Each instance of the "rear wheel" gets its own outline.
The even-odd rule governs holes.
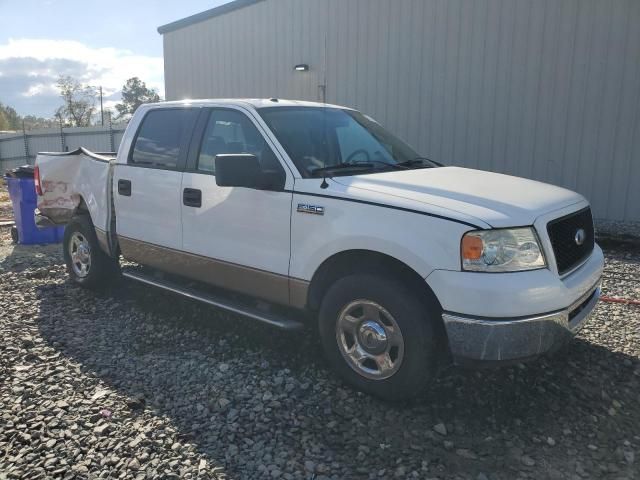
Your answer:
[[[63,251],[68,273],[71,279],[76,283],[86,288],[98,288],[106,284],[116,275],[119,270],[118,260],[108,256],[100,248],[92,222],[88,216],[76,216],[65,228],[63,243]]]
[[[424,392],[436,369],[438,346],[437,329],[434,324],[440,307],[431,306],[412,290],[398,281],[373,274],[355,274],[343,278],[334,283],[325,295],[320,308],[319,323],[321,339],[328,360],[332,366],[348,383],[361,390],[387,400],[403,400],[418,396]]]

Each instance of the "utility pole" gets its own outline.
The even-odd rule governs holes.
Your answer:
[[[61,151],[65,152],[68,151],[65,140],[65,135],[63,129],[63,124],[62,115],[59,113],[57,113],[56,116],[58,118],[59,122],[60,131],[61,147]]]
[[[108,111],[109,133],[110,144],[111,152],[115,152],[115,141],[113,128],[112,123],[111,111]]]
[[[103,102],[103,93],[102,86],[99,87],[100,97],[100,102],[101,120],[101,126],[104,126],[104,121]]]

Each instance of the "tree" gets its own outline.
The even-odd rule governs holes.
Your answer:
[[[54,114],[61,117],[65,122],[75,126],[89,126],[92,117],[96,110],[96,104],[97,94],[96,89],[90,86],[80,84],[77,80],[69,76],[60,76],[58,80],[57,85],[60,90],[60,95],[64,101],[64,105],[58,108]]]
[[[55,119],[48,119],[31,115],[27,115],[22,117],[11,107],[4,105],[0,101],[0,130],[21,130],[24,124],[26,130],[41,128],[46,128],[59,125]]]
[[[46,119],[41,117],[37,117],[33,115],[25,115],[22,119],[27,130],[32,129],[44,128],[48,128],[58,126],[58,122],[54,119]]]
[[[116,104],[115,107],[119,114],[119,118],[131,115],[135,112],[140,105],[147,103],[158,102],[160,98],[156,90],[151,88],[147,88],[146,84],[137,77],[132,77],[127,80],[122,90],[122,103]]]
[[[8,123],[7,130],[17,130],[21,128],[21,119],[13,107],[3,105],[0,101],[0,115],[4,117]]]
[[[0,131],[9,130],[10,128],[9,121],[6,116],[6,115],[3,110],[0,109]]]

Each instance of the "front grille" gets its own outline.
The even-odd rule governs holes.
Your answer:
[[[547,224],[547,229],[556,260],[558,271],[561,275],[567,272],[576,266],[589,256],[594,247],[594,230],[592,217],[590,207],[552,221]],[[576,235],[580,229],[584,230],[585,235],[584,242],[579,246],[576,241]]]

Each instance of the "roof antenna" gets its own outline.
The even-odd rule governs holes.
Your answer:
[[[325,32],[324,44],[323,61],[323,77],[324,75],[322,92],[323,112],[323,119],[325,139],[326,139],[326,116],[327,112],[326,107],[326,65],[327,43],[327,36]],[[324,164],[325,170],[323,170],[323,178],[322,182],[320,186],[321,189],[327,189],[329,186],[326,179],[326,157],[324,157]]]

